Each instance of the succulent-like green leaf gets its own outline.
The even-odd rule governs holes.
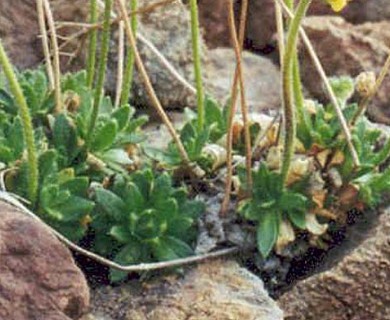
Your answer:
[[[263,215],[259,223],[257,231],[257,243],[259,251],[265,259],[269,255],[275,244],[277,240],[278,236],[280,220],[278,213],[273,211],[269,211]]]
[[[110,191],[102,188],[96,188],[95,191],[96,202],[102,207],[106,214],[113,217],[116,221],[120,222],[124,218],[126,211],[126,205],[124,201],[119,197]]]
[[[103,151],[110,148],[113,144],[115,140],[117,134],[118,128],[117,122],[115,120],[111,120],[109,121],[108,121],[103,125],[96,128],[96,131],[94,135],[93,134],[93,139],[91,145],[91,150],[94,151]]]

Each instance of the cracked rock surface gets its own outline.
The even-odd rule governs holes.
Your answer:
[[[297,284],[293,289],[282,296],[278,302],[280,306],[284,311],[286,320],[364,320],[368,319],[383,320],[390,319],[390,264],[390,207],[380,216],[376,227],[368,233],[363,243],[340,261],[336,266],[329,270],[311,277]]]
[[[148,282],[142,285],[138,283],[132,283],[113,288],[107,287],[96,290],[93,294],[93,312],[89,319],[104,320],[184,320],[188,319],[195,320],[206,320],[210,319],[227,320],[236,320],[240,319],[251,320],[283,320],[282,312],[273,300],[269,298],[261,280],[231,260],[217,260],[207,262],[188,270],[183,277],[175,276],[167,277],[156,282]]]

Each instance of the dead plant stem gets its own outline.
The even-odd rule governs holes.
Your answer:
[[[53,58],[54,76],[54,81],[55,103],[55,112],[58,113],[62,112],[63,107],[61,89],[61,75],[60,64],[59,49],[57,39],[55,24],[53,16],[50,5],[49,0],[43,0],[44,7],[47,20],[51,36],[52,54]]]
[[[245,35],[245,29],[247,17],[248,5],[248,1],[244,0],[242,3],[240,19],[239,34],[238,38],[235,24],[234,3],[232,0],[228,0],[228,10],[229,14],[228,19],[231,39],[234,47],[236,58],[236,67],[233,81],[230,106],[228,123],[227,142],[226,151],[227,149],[227,173],[225,185],[225,192],[223,201],[221,205],[220,214],[225,215],[227,211],[230,200],[231,187],[232,183],[233,169],[232,158],[233,160],[233,134],[234,118],[236,111],[236,105],[238,93],[238,85],[240,85],[241,110],[243,118],[244,126],[246,157],[246,164],[248,187],[251,188],[252,184],[252,176],[251,172],[252,160],[252,151],[250,138],[248,112],[246,101],[242,67],[242,61],[241,57],[243,44]]]
[[[49,82],[49,86],[51,90],[54,90],[55,84],[53,67],[51,59],[50,50],[48,40],[48,36],[46,28],[46,25],[45,12],[43,0],[37,0],[36,3],[37,13],[38,17],[38,21],[41,37],[42,45],[45,61],[45,65],[48,78]]]
[[[130,22],[125,5],[122,0],[116,0],[117,8],[124,21],[126,34],[130,45],[134,53],[135,58],[135,62],[150,99],[153,106],[161,118],[163,123],[165,124],[173,139],[177,146],[183,161],[186,165],[190,165],[190,160],[184,147],[172,123],[165,112],[154,90],[136,45],[135,37],[132,30]]]

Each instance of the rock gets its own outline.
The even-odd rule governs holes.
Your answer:
[[[276,31],[275,15],[274,6],[274,0],[256,0],[254,1],[249,1],[248,16],[246,38],[246,42],[248,46],[248,49],[257,50],[265,50],[267,46],[275,42],[276,39],[273,37]]]
[[[357,320],[374,319],[383,320],[390,319],[390,282],[390,209],[387,209],[380,217],[376,227],[366,234],[366,239],[355,249],[330,270],[313,276],[299,283],[290,291],[281,296],[278,302],[284,311],[286,320],[315,320],[319,319],[326,320]]]
[[[180,1],[154,9],[154,11],[140,15],[139,30],[167,59],[189,82],[193,82],[192,49],[190,23],[190,17],[187,9]],[[33,68],[43,61],[43,57],[37,22],[35,2],[28,0],[15,0],[12,6],[0,0],[0,35],[10,56],[13,63],[20,68]],[[164,107],[171,108],[180,108],[190,105],[194,105],[195,96],[166,71],[154,54],[140,42],[139,48],[155,90]],[[86,21],[88,17],[88,8],[85,4],[85,0],[68,1],[64,0],[52,0],[51,4],[56,21]],[[70,45],[63,48],[64,52],[73,52],[77,48],[81,49],[71,65],[66,64],[68,59],[63,60],[62,71],[74,70],[83,66],[87,47],[81,38],[77,38]],[[114,29],[113,33],[106,87],[108,92],[115,92],[117,56],[117,46],[115,40],[118,31]],[[150,105],[149,100],[144,90],[144,86],[136,75],[133,92],[135,105]],[[79,31],[77,28],[65,28],[59,30],[59,36],[64,37]],[[142,7],[158,2],[158,0],[141,0],[138,5]]]
[[[244,72],[244,79],[246,91],[247,104],[251,112],[256,112],[279,108],[281,103],[280,73],[277,67],[267,58],[244,51],[242,61]],[[220,48],[209,51],[209,61],[205,68],[207,76],[206,84],[209,92],[219,100],[224,102],[230,96],[232,83],[236,65],[235,55],[233,49],[223,48]]]
[[[370,33],[361,26],[356,27],[348,23],[342,17],[310,17],[304,20],[304,26],[308,35],[311,40],[317,53],[328,76],[339,76],[348,75],[354,77],[363,71],[372,71],[378,74],[383,66],[390,52],[390,48],[385,45],[390,41],[385,42],[380,40],[379,34],[384,26],[390,27],[390,22],[383,22],[377,25],[371,24],[371,30],[376,30],[375,37],[370,35]],[[301,49],[301,67],[304,85],[313,96],[321,100],[326,99],[322,83],[307,51]],[[390,114],[388,106],[390,100],[387,93],[390,89],[390,78],[388,77],[369,108],[368,113],[373,120],[386,123],[390,123]],[[380,37],[385,38],[385,32]]]
[[[151,12],[139,15],[139,30],[175,68],[188,82],[193,83],[192,44],[191,40],[190,17],[189,11],[183,3],[176,2],[165,6],[158,8]],[[159,99],[163,106],[168,109],[176,109],[195,105],[195,95],[188,90],[175,78],[171,75],[156,57],[156,55],[147,47],[143,43],[139,41],[139,49],[154,88]],[[133,93],[135,105],[146,106],[150,106],[149,98],[144,89],[144,86],[136,74]],[[114,91],[116,78],[116,68],[117,60],[116,47],[114,44],[109,65],[109,70],[107,82],[107,86],[110,91]],[[139,7],[147,6],[159,1],[157,0],[140,0]],[[203,55],[207,56],[207,48],[202,45]]]
[[[348,21],[354,24],[357,24],[369,21],[379,21],[388,20],[390,17],[390,2],[387,0],[352,0],[348,5],[340,14],[342,16]],[[314,15],[335,15],[335,13],[330,9],[328,5],[321,1],[313,1],[310,13]]]
[[[114,288],[99,288],[93,294],[93,314],[97,319],[160,320],[180,320],[189,319],[198,320],[215,319],[222,320],[253,319],[272,320],[283,319],[282,312],[264,290],[262,281],[258,278],[239,266],[236,262],[229,260],[220,260],[218,261],[210,261],[188,270],[183,278],[172,276],[154,283],[146,283],[142,285],[135,283],[129,284]]]
[[[356,31],[361,33],[364,35],[377,40],[383,43],[388,47],[390,48],[390,22],[388,21],[383,21],[379,22],[375,22],[373,23],[369,22],[355,26]]]
[[[27,0],[16,0],[12,2],[12,6],[8,3],[4,1],[0,1],[0,37],[3,41],[8,54],[13,62],[17,67],[22,69],[33,68],[43,62],[43,55],[41,41],[39,38],[39,29],[37,21],[36,6],[36,2]],[[56,21],[85,21],[85,18],[88,14],[88,6],[85,6],[85,0],[75,0],[70,2],[66,0],[50,0]],[[60,35],[65,36],[70,35],[74,30],[68,29],[61,29]],[[73,50],[77,44],[70,46]]]
[[[275,40],[274,35],[276,30],[274,4],[274,0],[250,0],[249,5],[246,38],[246,48],[249,50],[255,50],[268,51],[268,47],[275,44]],[[348,21],[355,24],[362,23],[368,21],[380,21],[389,20],[390,16],[390,2],[387,0],[353,0],[348,5],[341,13],[336,13],[331,10],[325,1],[313,1],[309,13],[311,15],[338,15],[343,17]],[[226,14],[221,10],[224,0],[214,0],[212,6],[209,1],[205,0],[199,2],[203,25],[206,30],[206,40],[210,46],[214,47],[219,46],[229,46],[228,35],[228,30]],[[237,5],[237,14],[239,11],[239,5]]]
[[[12,60],[19,68],[29,68],[39,63],[42,57],[41,48],[41,43],[37,37],[38,31],[38,27],[35,12],[35,1],[19,0],[14,0],[11,5],[5,1],[0,1],[0,36],[6,49]]]
[[[209,48],[224,47],[228,47],[231,45],[230,38],[230,33],[228,23],[228,11],[227,2],[224,0],[215,0],[211,1],[207,0],[198,0],[200,24],[203,30],[203,36]]]
[[[89,290],[84,276],[76,266],[68,249],[51,234],[38,222],[25,215],[6,203],[0,201],[0,319],[31,320],[39,320],[43,319],[60,320],[78,319],[89,310]]]

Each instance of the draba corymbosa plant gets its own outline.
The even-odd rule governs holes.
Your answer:
[[[196,238],[196,219],[205,209],[201,202],[193,200],[187,200],[186,189],[173,187],[171,178],[166,172],[156,176],[150,169],[146,170],[134,173],[128,179],[118,176],[105,188],[98,186],[94,188],[96,205],[92,218],[92,226],[95,232],[95,250],[105,256],[109,257],[122,264],[132,264],[142,262],[164,261],[188,256],[193,254],[193,245]],[[114,281],[122,280],[127,274],[113,271],[110,278]]]
[[[299,34],[305,35],[300,24],[313,0],[285,1],[283,7],[289,14],[285,22],[287,36],[284,40],[283,18],[279,17],[279,37],[283,90],[283,115],[248,114],[241,62],[248,2],[243,0],[238,33],[235,24],[234,3],[228,1],[230,34],[237,62],[231,96],[225,107],[204,93],[201,68],[201,48],[197,1],[189,0],[196,90],[188,85],[197,96],[196,110],[185,110],[187,120],[181,129],[175,129],[157,97],[137,46],[144,37],[137,30],[137,14],[168,4],[166,0],[142,8],[137,0],[90,0],[90,25],[79,24],[90,31],[86,71],[63,75],[52,71],[49,65],[53,56],[58,60],[58,52],[49,52],[48,39],[43,39],[47,66],[33,71],[18,72],[13,69],[0,42],[0,65],[3,72],[0,77],[0,169],[1,187],[27,200],[28,207],[48,224],[72,241],[87,244],[111,269],[111,281],[121,281],[127,274],[113,269],[128,270],[129,265],[158,262],[183,258],[194,254],[194,247],[197,242],[198,217],[205,211],[204,204],[196,199],[195,192],[201,192],[200,198],[223,195],[221,214],[238,215],[236,220],[244,230],[255,230],[258,250],[264,259],[274,253],[279,254],[297,239],[316,244],[327,232],[329,223],[345,220],[347,212],[352,209],[362,210],[379,205],[384,193],[390,190],[390,171],[387,167],[390,151],[390,139],[372,126],[362,114],[367,106],[367,99],[361,104],[350,102],[356,90],[371,98],[380,84],[372,74],[361,75],[357,81],[348,77],[327,79],[326,74],[322,77],[330,97],[330,104],[305,99],[302,87],[297,46]],[[135,116],[135,109],[128,105],[135,66],[153,106],[173,138],[165,150],[149,147],[141,128],[148,121],[146,116]],[[104,91],[111,31],[117,26],[120,33],[116,95],[115,104]],[[54,23],[46,0],[38,3],[41,30],[45,29],[45,22],[53,29]],[[347,5],[347,0],[326,0],[333,10],[340,11]],[[241,114],[236,114],[236,101],[240,97]],[[51,30],[50,35],[55,38],[55,30]]]

